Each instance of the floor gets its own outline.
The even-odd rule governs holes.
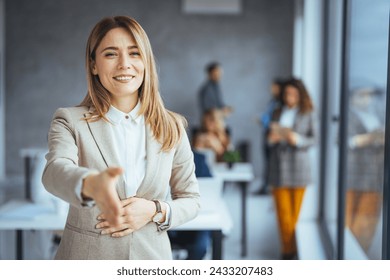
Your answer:
[[[239,187],[233,184],[225,186],[224,193],[224,197],[230,208],[234,226],[232,231],[229,235],[225,237],[223,245],[223,259],[232,260],[242,259],[261,260],[270,260],[279,259],[280,255],[280,248],[279,235],[275,215],[272,196],[268,195],[262,196],[251,194],[258,189],[259,184],[255,182],[248,188],[247,207],[247,213],[248,253],[246,257],[241,258],[241,230],[240,226],[241,212],[241,195]],[[206,257],[209,258],[210,254]]]

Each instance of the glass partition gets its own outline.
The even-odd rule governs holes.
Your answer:
[[[387,69],[389,14],[390,5],[388,0],[381,0],[375,1],[375,6],[370,0],[355,0],[349,2],[349,35],[347,39],[348,48],[347,59],[348,63],[347,84],[347,92],[342,93],[348,95],[348,137],[340,141],[347,141],[347,159],[346,176],[345,211],[344,252],[344,259],[381,259],[382,247],[382,217],[384,154]]]
[[[324,32],[325,39],[324,52],[324,90],[322,124],[323,139],[321,159],[321,203],[320,220],[323,227],[325,245],[329,259],[382,259],[382,223],[384,164],[384,146],[388,49],[389,17],[390,2],[386,0],[375,1],[375,6],[370,0],[330,0],[326,2]],[[346,107],[346,110],[340,111],[340,107]]]

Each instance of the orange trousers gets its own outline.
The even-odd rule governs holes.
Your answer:
[[[346,198],[346,226],[350,229],[365,252],[367,252],[372,242],[375,232],[380,215],[380,213],[382,202],[382,196],[380,192],[370,191],[364,191],[348,190]]]
[[[272,190],[276,208],[276,212],[278,220],[280,235],[282,243],[282,254],[289,255],[298,253],[297,251],[295,236],[295,232],[296,224],[298,220],[302,202],[305,191],[305,186],[300,187],[277,187]]]

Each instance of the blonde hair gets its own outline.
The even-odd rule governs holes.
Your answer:
[[[180,140],[183,135],[182,125],[187,126],[186,120],[180,115],[166,109],[159,92],[159,84],[155,61],[151,46],[147,35],[139,23],[132,18],[125,16],[106,17],[98,22],[92,30],[88,39],[86,49],[86,63],[88,91],[80,106],[90,106],[94,108],[94,113],[85,119],[90,122],[102,119],[109,121],[104,115],[108,112],[111,102],[111,94],[101,83],[98,76],[93,74],[92,70],[92,66],[95,60],[96,50],[104,37],[109,31],[115,28],[124,28],[134,39],[140,52],[145,68],[144,79],[138,91],[138,95],[141,102],[140,115],[144,115],[146,124],[150,126],[154,136],[162,145],[162,151],[168,151],[174,147]]]

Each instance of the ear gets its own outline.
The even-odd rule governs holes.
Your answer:
[[[97,72],[96,64],[94,60],[91,60],[90,63],[91,68],[93,75],[98,75],[98,70]]]

